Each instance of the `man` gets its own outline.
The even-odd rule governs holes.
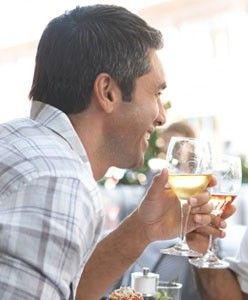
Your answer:
[[[3,124],[0,128],[0,201],[1,205],[0,232],[0,299],[73,299],[96,300],[127,268],[141,253],[150,242],[159,239],[169,239],[179,235],[180,208],[175,196],[170,189],[165,188],[167,181],[166,169],[156,177],[142,203],[117,229],[97,244],[101,232],[103,213],[96,183],[112,165],[122,168],[132,168],[142,166],[150,135],[156,126],[165,123],[165,116],[160,99],[161,92],[166,86],[163,70],[156,51],[163,46],[160,32],[150,27],[141,19],[123,8],[104,5],[77,8],[51,21],[43,33],[38,46],[33,82],[30,94],[32,100],[31,117]],[[188,227],[189,231],[209,223],[211,207],[207,204],[209,197],[207,191],[190,200],[192,208]],[[221,235],[220,231],[216,230],[216,235]]]
[[[223,300],[247,300],[248,298],[248,236],[248,228],[246,231],[237,254],[235,258],[227,258],[230,264],[230,269],[217,270],[211,269],[194,269],[197,276],[198,285],[203,299],[210,300],[216,300],[214,299]]]

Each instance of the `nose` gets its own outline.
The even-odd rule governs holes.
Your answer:
[[[164,107],[161,102],[160,100],[158,104],[159,106],[159,112],[157,117],[155,121],[155,125],[157,126],[161,126],[165,124],[166,122],[166,111]]]

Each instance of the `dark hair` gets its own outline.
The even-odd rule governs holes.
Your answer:
[[[151,27],[142,19],[124,8],[112,5],[95,5],[91,6],[78,7],[52,20],[45,29],[40,40],[36,56],[36,62],[33,81],[29,97],[34,100],[38,100],[56,107],[68,114],[71,113],[78,113],[87,108],[90,103],[93,86],[97,75],[103,72],[107,73],[116,81],[120,88],[125,101],[130,101],[136,79],[149,71],[150,65],[148,54],[149,49],[160,49],[162,46],[162,36],[159,31]]]

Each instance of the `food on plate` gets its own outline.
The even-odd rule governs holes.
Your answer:
[[[135,292],[132,288],[128,287],[122,287],[118,289],[113,291],[109,297],[108,300],[144,300],[143,296],[139,293]]]

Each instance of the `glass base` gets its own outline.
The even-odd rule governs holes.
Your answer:
[[[204,256],[197,258],[193,258],[189,259],[189,262],[193,265],[198,268],[219,269],[224,269],[229,267],[229,263],[218,258],[215,254],[211,253],[212,254],[205,254]]]
[[[189,248],[187,244],[183,243],[180,243],[173,246],[173,247],[162,249],[160,249],[160,252],[163,254],[174,255],[178,256],[193,257],[201,257],[202,255],[202,254]]]

